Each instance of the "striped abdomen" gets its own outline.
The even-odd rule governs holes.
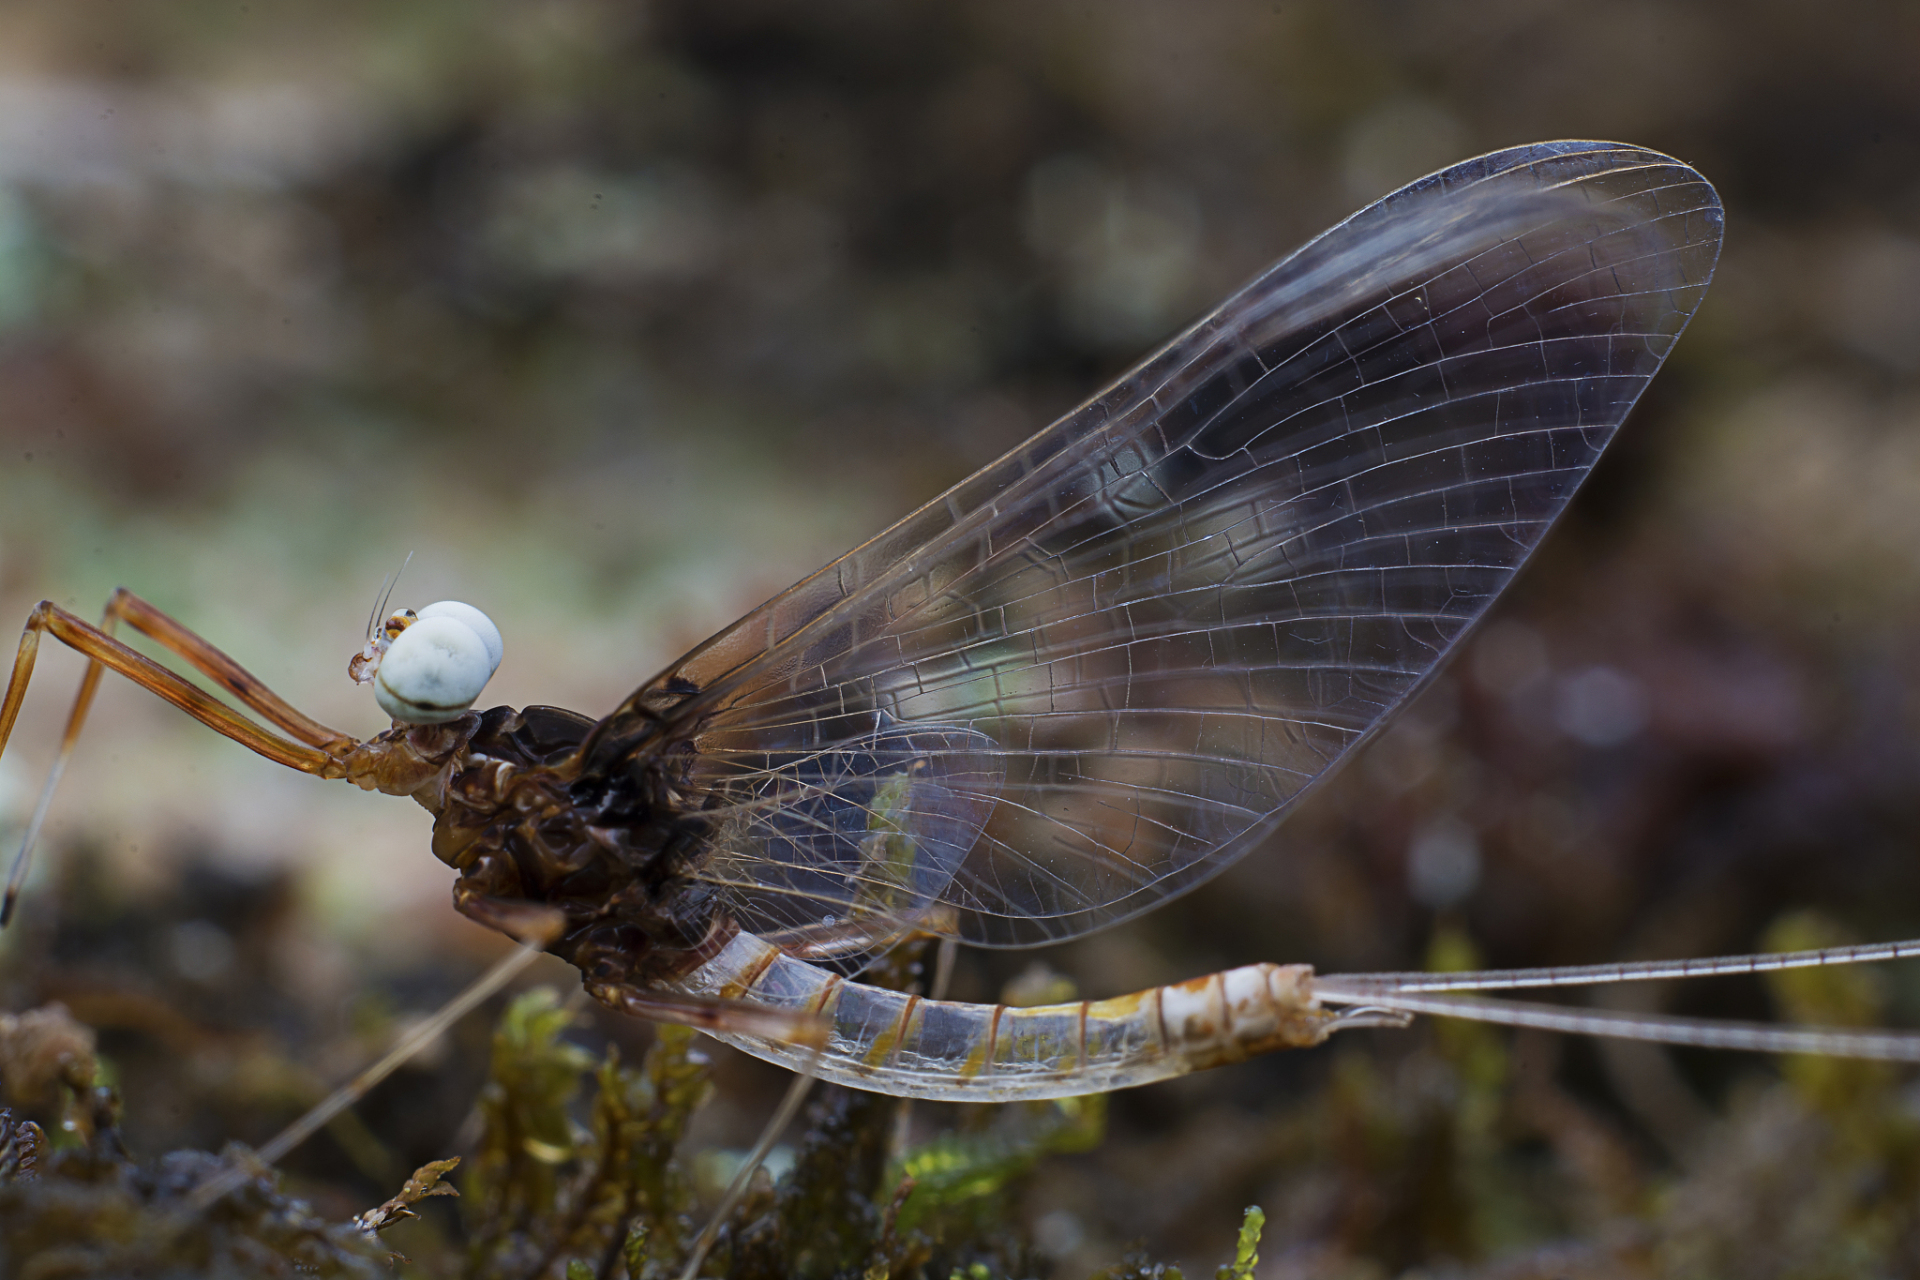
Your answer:
[[[1151,1082],[1284,1048],[1316,1046],[1333,1030],[1337,1015],[1316,1006],[1309,966],[1252,965],[1114,999],[1025,1008],[931,1000],[852,982],[788,955],[744,932],[710,962],[675,985],[684,991],[818,1013],[831,1027],[821,1051],[726,1033],[718,1037],[750,1054],[843,1085],[930,1100],[993,1102],[1087,1094]]]

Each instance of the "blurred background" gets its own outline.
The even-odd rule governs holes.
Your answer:
[[[488,697],[603,712],[682,650],[1044,426],[1298,242],[1401,184],[1467,155],[1548,137],[1615,138],[1672,152],[1716,182],[1727,205],[1726,253],[1702,312],[1575,508],[1459,664],[1278,838],[1184,901],[1044,958],[1096,997],[1264,958],[1351,969],[1593,962],[1920,933],[1920,9],[1904,3],[1438,4],[1405,0],[822,3],[410,0],[287,6],[220,0],[16,1],[0,9],[0,621],[46,597],[89,616],[123,583],[214,640],[307,712],[357,735],[384,725],[344,674],[380,585],[411,553],[399,600],[468,599],[500,622],[508,655]],[[1537,1275],[1784,1273],[1835,1242],[1916,1265],[1913,1147],[1919,1100],[1894,1079],[1838,1091],[1878,1109],[1843,1123],[1832,1094],[1769,1061],[1417,1029],[1119,1096],[1103,1149],[1046,1165],[1021,1207],[1040,1254],[1076,1276],[1142,1239],[1159,1255],[1209,1266],[1249,1201],[1270,1212],[1263,1276]],[[263,1138],[498,953],[497,940],[453,914],[422,810],[283,771],[109,681],[51,819],[43,863],[4,950],[6,1008],[64,999],[119,1068],[135,1153]],[[451,1150],[484,1062],[478,1025],[367,1104],[399,1171]],[[40,783],[81,664],[51,647],[0,773],[0,832],[18,832]],[[722,1087],[701,1141],[744,1146],[780,1077],[719,1050]],[[324,1207],[351,1212],[389,1193],[323,1137],[291,1164]],[[1920,1025],[1920,977],[1891,969],[1813,1012]],[[1734,982],[1632,996],[1674,1011],[1772,1017],[1792,998]],[[958,994],[988,998],[1028,957],[963,961]],[[1807,1178],[1839,1167],[1860,1186],[1804,1220]]]

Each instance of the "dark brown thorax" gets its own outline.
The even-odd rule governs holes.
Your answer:
[[[697,814],[688,812],[659,752],[627,752],[617,769],[602,773],[583,768],[579,748],[596,722],[557,707],[473,711],[442,725],[397,727],[364,742],[349,761],[348,779],[366,788],[412,796],[435,816],[432,851],[460,874],[453,891],[456,908],[471,919],[506,932],[529,905],[557,909],[565,915],[564,933],[547,949],[579,968],[588,987],[645,987],[689,972],[713,954],[732,931],[689,872],[707,827]]]

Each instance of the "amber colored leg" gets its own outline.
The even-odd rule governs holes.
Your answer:
[[[130,593],[116,592],[100,628],[45,600],[29,616],[0,710],[0,754],[4,753],[30,681],[41,633],[48,633],[91,659],[70,713],[59,752],[38,801],[0,903],[0,928],[10,920],[29,865],[32,848],[89,710],[103,667],[112,669],[169,702],[217,732],[278,763],[321,776],[344,776],[338,758],[357,744],[293,710],[220,651]],[[250,707],[288,731],[318,742],[308,745],[275,736],[173,672],[114,639],[109,630],[121,616],[236,693]]]
[[[291,706],[221,650],[138,596],[123,587],[115,589],[107,604],[101,630],[111,635],[116,620],[122,620],[184,659],[269,722],[300,741],[336,754],[355,746],[354,738],[317,722]]]

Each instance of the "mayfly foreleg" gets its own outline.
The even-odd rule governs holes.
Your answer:
[[[101,631],[111,635],[117,622],[122,620],[194,666],[268,722],[300,742],[334,753],[352,749],[354,738],[318,722],[290,705],[223,651],[128,589],[121,587],[112,592],[104,613]],[[87,679],[97,679],[98,664],[90,666]]]
[[[28,617],[0,710],[0,754],[4,754],[30,682],[42,634],[53,636],[90,660],[66,722],[59,749],[31,816],[0,902],[0,928],[10,921],[30,864],[32,851],[93,700],[102,670],[110,669],[159,696],[212,729],[271,760],[307,773],[327,775],[339,770],[339,758],[355,741],[296,712],[225,654],[144,601],[123,590],[114,592],[99,627],[45,600]],[[166,667],[126,646],[111,634],[120,619],[152,637],[236,694],[246,705],[300,740],[296,741],[273,734]]]

